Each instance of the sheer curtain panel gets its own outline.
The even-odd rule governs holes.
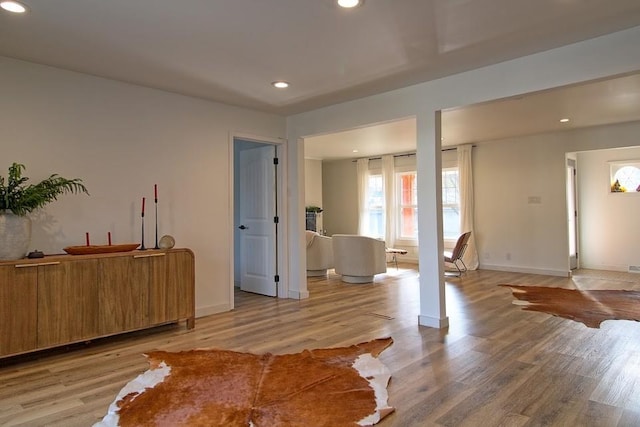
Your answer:
[[[357,172],[358,210],[358,234],[367,236],[369,228],[368,197],[368,182],[369,172],[368,159],[358,159],[356,164]]]
[[[472,270],[477,269],[479,264],[477,251],[475,243],[474,220],[474,203],[473,184],[472,161],[472,145],[457,146],[459,175],[460,197],[460,211],[461,233],[471,231],[471,237],[469,241],[467,249],[463,257],[463,261],[468,268]]]

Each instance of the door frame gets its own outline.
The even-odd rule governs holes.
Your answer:
[[[287,298],[289,286],[288,274],[289,266],[287,254],[288,250],[287,242],[289,223],[287,216],[286,180],[287,176],[286,162],[287,143],[286,139],[264,136],[241,132],[230,132],[228,145],[229,149],[229,211],[228,223],[229,234],[228,238],[229,246],[229,290],[228,305],[230,310],[235,307],[234,295],[235,263],[235,216],[234,193],[235,184],[234,163],[235,159],[234,144],[237,139],[276,146],[279,163],[277,169],[276,198],[279,221],[276,239],[277,255],[276,259],[280,281],[278,283],[277,292],[278,298]]]
[[[567,156],[565,160],[565,171],[571,170],[572,171],[571,175],[566,174],[566,202],[567,210],[566,214],[568,238],[568,255],[569,271],[570,271],[580,268],[579,247],[579,212],[577,174],[577,159]],[[575,247],[575,255],[571,253],[571,238],[572,234],[570,216],[573,216],[573,243]],[[573,204],[573,212],[571,212],[571,204]]]

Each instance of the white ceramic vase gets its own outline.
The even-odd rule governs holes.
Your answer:
[[[25,257],[28,248],[30,243],[31,233],[31,221],[29,217],[16,215],[10,212],[0,212],[0,261],[9,260],[16,260]]]

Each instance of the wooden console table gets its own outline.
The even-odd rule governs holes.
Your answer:
[[[189,330],[195,326],[195,290],[194,253],[187,249],[137,251],[90,255],[55,255],[42,258],[0,262],[0,358],[54,347],[185,320]]]

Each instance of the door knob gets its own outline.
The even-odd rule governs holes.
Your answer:
[[[242,230],[248,229],[249,228],[244,225],[240,225],[238,228]]]

